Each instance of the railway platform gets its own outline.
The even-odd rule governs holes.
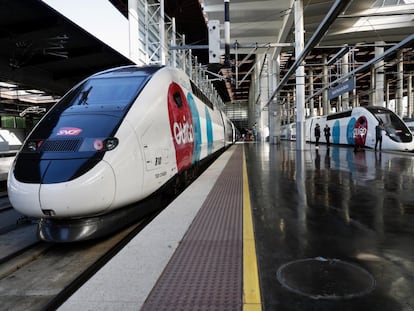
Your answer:
[[[264,143],[237,144],[228,150],[200,177],[137,236],[61,306],[60,310],[296,310],[414,310],[414,250],[412,246],[414,235],[414,154],[367,150],[354,152],[352,148],[322,145],[317,149],[308,143],[305,150],[296,150],[295,143],[283,142],[277,146]]]

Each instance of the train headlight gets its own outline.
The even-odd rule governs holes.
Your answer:
[[[36,151],[37,149],[37,143],[34,141],[29,141],[27,145],[28,150],[31,151]]]
[[[118,139],[114,137],[110,137],[103,140],[101,139],[95,139],[93,143],[93,146],[96,151],[108,151],[112,150],[116,148],[118,144]]]
[[[26,146],[27,150],[28,150],[32,152],[38,151],[38,150],[42,144],[42,141],[38,141],[32,140],[33,141],[28,141]]]
[[[113,137],[114,138],[108,138],[104,141],[105,145],[105,149],[109,151],[115,149],[117,147],[118,143],[119,142],[117,138]]]

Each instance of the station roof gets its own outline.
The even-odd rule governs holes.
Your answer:
[[[294,42],[294,1],[254,0],[229,0],[230,34],[232,48],[237,41],[239,46],[237,56],[234,49],[231,49],[231,68],[225,68],[222,64],[209,65],[209,70],[226,77],[226,82],[217,82],[216,86],[225,101],[237,102],[247,104],[252,76],[252,69],[260,54],[269,53],[280,54],[281,68],[280,76],[283,77],[295,61]],[[414,33],[414,0],[352,0],[342,1],[343,8],[338,15],[321,34],[320,40],[305,58],[306,68],[312,68],[315,77],[320,77],[322,73],[322,55],[326,55],[328,60],[335,56],[343,47],[348,46],[352,52],[353,68],[362,65],[375,57],[375,42],[384,42],[385,50]],[[178,31],[187,35],[188,44],[208,44],[206,24],[208,20],[220,20],[220,25],[224,25],[224,0],[165,0],[166,14],[176,18]],[[304,18],[305,44],[317,33],[321,24],[337,1],[331,0],[303,0]],[[356,76],[361,103],[369,101],[370,74],[369,70]],[[404,68],[406,72],[414,70],[411,60],[413,56],[412,44],[404,49]],[[110,0],[125,16],[127,12],[127,0]],[[393,59],[387,61],[385,71],[395,76],[396,68],[395,54]],[[293,74],[282,93],[293,92],[295,78]],[[204,51],[193,50],[202,62],[207,63],[208,54]],[[390,81],[390,97],[394,98],[395,83],[396,79],[391,77]],[[224,38],[224,31],[222,26],[220,38]],[[315,81],[315,85],[321,82]]]
[[[10,85],[0,85],[0,92],[30,91],[26,94],[21,92],[27,100],[37,89],[48,92],[43,96],[61,95],[77,82],[94,72],[116,66],[130,64],[129,60],[77,26],[39,0],[0,1],[0,80]],[[231,44],[238,43],[237,63],[235,49],[231,50],[231,68],[226,68],[220,64],[208,65],[209,70],[226,77],[226,82],[217,82],[216,86],[225,101],[243,103],[247,104],[252,76],[252,69],[259,55],[270,52],[280,54],[281,66],[280,76],[283,77],[295,61],[294,50],[294,16],[293,1],[255,0],[230,0],[230,26]],[[358,66],[374,58],[374,42],[385,41],[385,49],[411,35],[414,29],[414,5],[412,0],[366,0],[341,1],[347,5],[323,32],[318,43],[305,58],[306,68],[312,68],[316,77],[320,76],[322,71],[322,55],[327,55],[328,60],[346,45],[352,48],[354,65]],[[207,20],[218,20],[224,25],[224,0],[165,0],[166,15],[176,18],[178,32],[186,35],[187,43],[197,45],[207,44],[208,33],[206,24]],[[314,36],[320,25],[337,1],[317,0],[303,0],[304,16],[305,44]],[[370,74],[369,70],[359,74],[357,85],[361,93],[369,95]],[[411,59],[413,58],[412,44],[404,49],[404,68],[407,72],[414,70]],[[396,61],[393,59],[388,61],[385,69],[390,81],[395,83]],[[127,0],[109,0],[122,14],[127,15]],[[207,51],[194,50],[193,54],[198,54],[201,62],[207,64]],[[296,83],[290,79],[284,88],[283,92],[291,91]],[[11,93],[8,104],[12,105],[15,101]],[[38,99],[40,105],[48,99]],[[395,89],[391,83],[390,90]]]
[[[12,1],[0,1],[0,82],[0,91],[2,95],[2,110],[10,113],[22,111],[26,106],[41,105],[39,106],[49,105],[55,101],[54,97],[62,95],[72,86],[84,78],[95,72],[116,66],[132,64],[131,61],[83,30],[39,0],[14,0]]]
[[[353,56],[351,70],[373,59],[375,55],[375,42],[383,42],[386,50],[414,33],[414,0],[389,0],[385,1],[373,0],[362,1],[358,0],[344,1],[310,0],[303,0],[305,44],[320,31],[320,40],[311,50],[305,59],[305,70],[312,69],[315,78],[322,75],[323,55],[329,60],[334,56],[344,47],[348,46]],[[280,55],[281,65],[280,77],[282,78],[295,61],[294,45],[295,41],[294,14],[294,1],[252,0],[230,0],[230,23],[231,43],[235,42],[246,48],[239,48],[238,63],[251,53],[255,56],[265,53],[273,53]],[[232,101],[247,102],[251,78],[251,69],[257,58],[249,57],[247,61],[241,65],[236,76],[235,69],[229,70],[223,70],[235,81],[245,81],[236,85],[231,85]],[[224,9],[223,0],[202,0],[202,7],[207,19],[217,19],[224,23]],[[356,76],[361,103],[369,101],[370,71],[368,70]],[[392,59],[386,60],[386,67],[384,71],[389,75],[391,98],[395,97],[394,92],[395,88],[396,56]],[[319,30],[321,24],[337,2],[340,2],[343,8],[326,29]],[[406,72],[412,71],[413,43],[404,49],[404,68]],[[292,93],[296,84],[294,74],[283,91]],[[235,55],[233,49],[231,57],[235,66]],[[322,82],[316,78],[315,87]]]

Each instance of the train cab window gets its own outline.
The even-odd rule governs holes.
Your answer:
[[[135,99],[147,80],[145,76],[130,76],[128,77],[115,77],[93,78],[88,80],[77,88],[72,94],[72,96],[68,96],[67,100],[63,99],[60,104],[65,108],[75,109],[76,110],[87,108],[92,109],[96,106],[104,110],[121,110],[129,106]]]
[[[389,110],[385,109],[381,107],[367,107],[367,110],[374,114],[377,119],[383,121],[387,135],[393,140],[399,142],[412,142],[412,136],[410,131],[401,119],[393,112]]]
[[[179,92],[175,92],[173,95],[174,100],[177,106],[177,107],[181,108],[183,105],[183,101]]]

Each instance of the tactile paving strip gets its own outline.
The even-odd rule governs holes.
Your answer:
[[[242,146],[237,146],[235,151],[211,191],[183,239],[141,310],[242,310],[242,196],[243,192],[242,167]]]

